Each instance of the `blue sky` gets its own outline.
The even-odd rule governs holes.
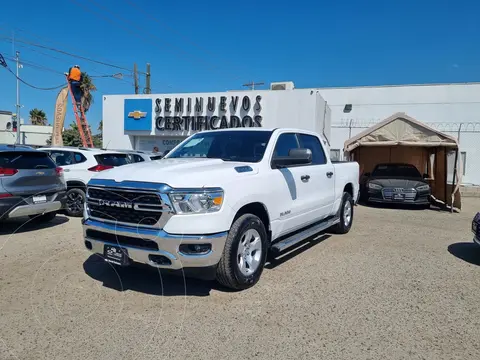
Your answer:
[[[225,1],[103,0],[50,0],[39,3],[32,0],[23,0],[21,11],[16,1],[4,1],[1,13],[13,15],[0,17],[0,54],[13,58],[12,31],[18,40],[40,44],[131,69],[135,61],[143,72],[147,62],[151,63],[153,93],[217,91],[240,89],[242,84],[252,80],[266,82],[292,80],[297,87],[316,87],[480,81],[480,5],[480,1],[412,0],[356,0],[328,1],[315,0],[281,1]],[[16,43],[21,57],[27,63],[21,71],[21,79],[40,87],[54,87],[65,81],[61,74],[75,63],[92,75],[107,75],[121,72],[130,75],[128,71],[112,68],[21,43]],[[133,93],[133,79],[126,75],[123,81],[107,78],[96,78],[95,103],[87,117],[94,130],[102,116],[101,95]],[[51,120],[57,91],[40,91],[21,85],[22,117],[26,118],[29,110],[35,107],[43,109]],[[15,77],[0,67],[0,110],[13,110],[16,102]],[[66,123],[75,120],[69,108]],[[141,74],[140,85],[144,88],[144,78]],[[14,63],[8,62],[14,71]]]

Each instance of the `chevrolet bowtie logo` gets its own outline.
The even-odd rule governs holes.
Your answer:
[[[147,113],[145,112],[140,111],[138,110],[134,110],[136,111],[129,112],[128,117],[130,118],[134,117],[133,118],[137,120],[145,117]]]

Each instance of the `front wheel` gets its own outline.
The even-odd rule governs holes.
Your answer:
[[[219,283],[229,288],[237,290],[242,290],[251,287],[257,283],[263,271],[266,259],[268,244],[267,234],[263,223],[257,216],[250,214],[244,214],[237,219],[233,224],[229,232],[221,260],[218,264],[216,278]]]
[[[342,197],[342,201],[340,205],[339,216],[339,223],[335,225],[332,229],[334,233],[339,234],[345,234],[349,232],[353,222],[353,218],[354,210],[353,211],[354,204],[352,196],[348,192],[344,192]]]
[[[66,202],[65,211],[68,216],[79,217],[83,216],[84,204],[86,198],[85,193],[82,189],[76,188],[72,188],[67,190],[66,197]]]

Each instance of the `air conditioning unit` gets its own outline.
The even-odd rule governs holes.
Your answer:
[[[291,81],[287,81],[289,82],[277,82],[271,83],[270,88],[270,90],[293,90],[295,87],[293,82]]]

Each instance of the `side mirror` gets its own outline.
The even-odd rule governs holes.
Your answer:
[[[312,163],[312,153],[310,149],[289,149],[289,156],[275,157],[272,160],[272,165],[275,167],[286,167],[296,165],[306,165]]]
[[[362,175],[365,177],[370,177],[371,173],[369,172],[367,172]]]
[[[429,177],[429,175],[425,173],[423,175],[423,179],[428,179]]]

